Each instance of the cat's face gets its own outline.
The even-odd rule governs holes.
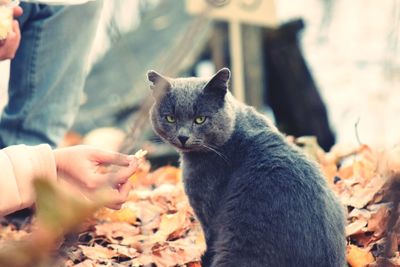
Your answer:
[[[148,74],[149,79],[152,84],[153,95],[156,101],[151,110],[150,115],[152,124],[155,131],[160,137],[172,145],[179,151],[183,152],[198,151],[210,151],[216,149],[227,141],[230,137],[233,131],[235,116],[231,106],[225,99],[227,94],[227,86],[230,76],[230,71],[227,69],[222,69],[210,79],[190,78],[182,78],[174,79],[166,78],[152,70]]]

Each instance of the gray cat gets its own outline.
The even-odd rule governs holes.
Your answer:
[[[266,118],[254,109],[235,100],[228,90],[230,75],[229,69],[223,68],[210,79],[192,78],[167,78],[153,71],[148,71],[148,76],[155,101],[150,113],[153,128],[158,135],[177,149],[181,155],[185,191],[205,233],[207,249],[202,258],[203,266],[223,267],[244,266],[267,266],[276,267],[293,266],[338,267],[345,266],[344,214],[340,205],[328,187],[318,168],[293,146],[287,143],[284,138]]]

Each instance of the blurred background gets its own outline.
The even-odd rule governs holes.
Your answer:
[[[86,82],[85,91],[81,98],[82,105],[72,130],[65,142],[72,144],[76,142],[97,143],[110,148],[131,151],[144,146],[158,165],[176,162],[177,156],[169,147],[161,144],[151,131],[147,114],[151,102],[146,75],[147,70],[153,69],[170,76],[210,76],[218,69],[227,66],[233,71],[232,90],[236,96],[269,116],[285,134],[296,136],[315,135],[321,147],[328,151],[335,143],[348,145],[366,143],[374,146],[391,147],[400,143],[400,0],[297,0],[174,0],[104,0],[105,4],[92,53],[92,66]],[[8,62],[1,62],[0,67],[0,104],[4,105],[6,100],[8,76]]]

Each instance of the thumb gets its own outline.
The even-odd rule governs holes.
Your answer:
[[[137,163],[136,161],[132,161],[127,167],[122,167],[117,171],[115,173],[111,173],[111,180],[114,184],[118,184],[125,183],[136,171],[138,167]]]

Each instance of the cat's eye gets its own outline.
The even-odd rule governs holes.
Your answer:
[[[171,123],[175,123],[176,122],[176,118],[175,117],[171,115],[168,115],[164,118],[166,118],[167,122]]]
[[[203,124],[205,122],[206,118],[205,116],[199,116],[195,118],[194,122],[197,124]]]

